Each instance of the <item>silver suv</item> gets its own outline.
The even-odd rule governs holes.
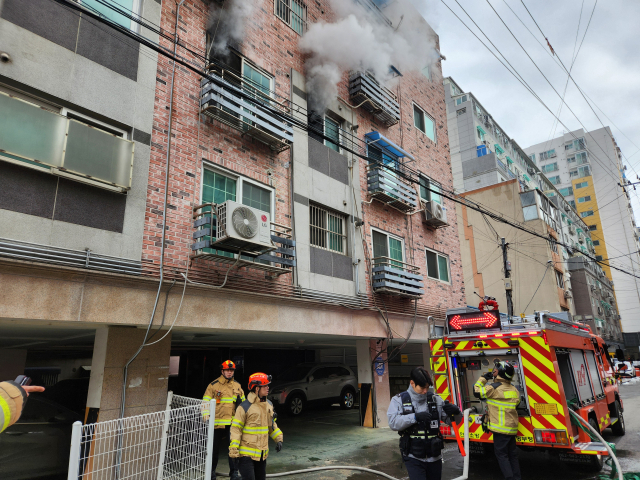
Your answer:
[[[313,364],[305,363],[291,368],[278,375],[276,375],[268,397],[275,407],[284,406],[288,414],[295,416],[300,415],[309,403],[321,402],[328,403],[339,402],[342,409],[349,409],[353,408],[358,387],[357,378],[351,369],[344,364],[332,363]]]

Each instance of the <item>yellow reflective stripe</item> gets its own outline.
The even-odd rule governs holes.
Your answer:
[[[231,420],[229,419],[215,419],[214,421],[214,425],[231,425]]]
[[[532,375],[526,378],[528,383],[530,377],[534,377],[543,381],[545,385],[549,387],[557,393],[559,394],[559,389],[556,381],[548,375],[539,370],[539,369],[528,360],[523,357],[522,360],[523,365],[526,369],[530,371]],[[541,361],[541,358],[536,357],[537,361]]]
[[[243,394],[241,397],[242,402],[243,401],[247,400],[246,399],[246,398]]]
[[[213,398],[209,396],[204,396],[203,398],[203,402],[204,401],[206,402],[211,400]]]
[[[494,399],[487,399],[486,402],[490,405],[494,405],[500,407],[510,408],[514,409],[517,407],[516,403],[512,402],[502,401]]]
[[[219,403],[233,403],[236,401],[232,398],[221,398]]]
[[[256,449],[244,446],[240,446],[239,449],[239,453],[242,454],[247,454],[256,456],[260,456],[262,454],[263,450]],[[268,454],[268,449],[265,449],[264,452]]]
[[[270,439],[271,437],[274,441],[282,432],[279,428],[274,430],[273,431],[270,436]]]
[[[244,432],[242,433],[259,434],[267,434],[268,432],[268,427],[264,426],[266,427],[244,427],[242,431]]]
[[[239,447],[240,443],[240,441],[238,440],[231,440],[230,444],[230,448],[235,448]]]
[[[1,418],[4,420],[0,429],[0,433],[6,429],[9,425],[11,417],[10,408],[8,404],[5,399],[1,396],[0,397],[0,410],[1,408],[3,414]]]
[[[511,398],[515,399],[519,398],[519,393],[515,391],[504,391],[503,394],[506,400]]]
[[[494,340],[495,345],[500,347],[507,348],[508,348],[508,344],[503,340],[499,339],[495,339],[497,340]]]
[[[517,427],[513,427],[513,428],[494,424],[494,423],[489,422],[488,427],[499,433],[512,434],[517,434]]]
[[[235,426],[240,428],[244,427],[244,423],[233,419],[233,421],[231,423],[232,426]]]

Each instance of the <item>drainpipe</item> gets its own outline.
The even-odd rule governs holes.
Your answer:
[[[143,342],[135,353],[124,367],[123,372],[122,397],[121,401],[120,418],[124,418],[126,398],[126,390],[128,371],[130,365],[134,361],[145,346],[157,309],[162,287],[164,276],[164,261],[166,230],[170,163],[172,124],[172,113],[174,93],[174,84],[176,65],[174,60],[172,72],[169,111],[169,119],[167,149],[165,173],[164,199],[161,244],[160,273],[159,284],[151,316]],[[173,56],[176,57],[177,49],[177,32],[180,8],[185,0],[181,0],[177,5],[176,10],[176,19],[174,29],[174,43]]]

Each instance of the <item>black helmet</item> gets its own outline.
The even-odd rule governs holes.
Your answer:
[[[498,376],[510,381],[512,380],[515,373],[514,366],[509,363],[505,361],[500,361],[496,359],[494,365],[498,372]]]
[[[415,384],[423,388],[429,386],[433,385],[430,374],[422,367],[415,367],[410,373],[410,379],[414,381]]]

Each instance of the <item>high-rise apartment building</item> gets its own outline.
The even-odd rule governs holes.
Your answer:
[[[640,321],[637,314],[640,308],[640,277],[640,245],[629,195],[618,185],[625,183],[625,169],[622,164],[621,151],[608,127],[589,132],[580,129],[529,147],[524,150],[550,179],[554,185],[571,203],[588,226],[595,250],[596,259],[602,261],[601,265],[607,276],[613,282],[623,331],[631,333],[640,331]]]

